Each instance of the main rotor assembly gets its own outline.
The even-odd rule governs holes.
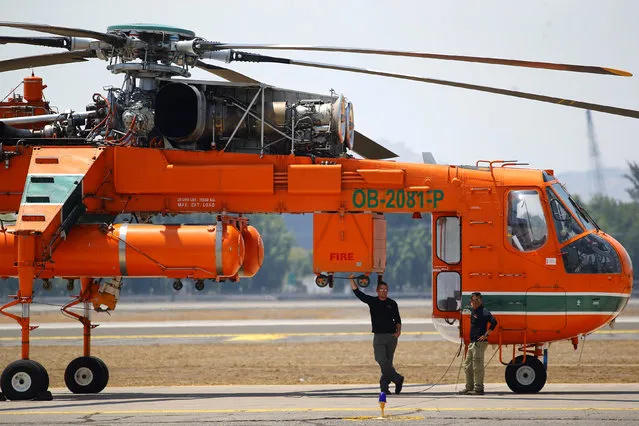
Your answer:
[[[112,25],[105,32],[30,23],[0,22],[0,26],[42,32],[55,35],[43,37],[0,36],[0,44],[25,44],[66,49],[67,52],[31,56],[0,61],[0,72],[53,65],[82,62],[97,58],[108,62],[107,69],[113,73],[125,75],[124,91],[112,91],[107,100],[96,100],[94,111],[104,110],[104,103],[108,106],[107,114],[113,115],[115,109],[120,111],[107,128],[98,126],[106,117],[93,113],[81,117],[87,118],[86,127],[94,129],[56,136],[85,138],[99,136],[105,139],[116,137],[105,132],[105,128],[119,130],[118,139],[129,132],[141,138],[135,145],[147,146],[153,138],[168,137],[167,142],[188,149],[188,144],[197,149],[207,148],[246,151],[255,145],[245,141],[258,138],[260,153],[312,155],[333,157],[347,155],[348,148],[367,158],[392,158],[395,154],[354,130],[353,107],[345,98],[334,95],[324,96],[271,88],[242,73],[206,62],[210,60],[228,64],[237,62],[273,63],[336,70],[424,82],[528,99],[637,118],[639,111],[517,91],[348,66],[319,63],[253,53],[246,50],[337,52],[435,59],[619,76],[632,76],[629,72],[605,67],[376,49],[318,46],[227,43],[206,40],[187,29],[151,24]],[[181,112],[173,109],[156,110],[156,101],[168,105],[172,103],[162,101],[162,91],[170,94],[172,100],[190,105],[192,114],[204,117],[192,124],[169,126],[157,132],[158,118]],[[170,78],[176,76],[188,78],[193,67],[204,70],[230,82],[224,86],[210,82],[194,91],[182,87],[184,83],[169,82]],[[210,126],[210,117],[216,117],[213,126],[225,131],[199,130]],[[264,123],[273,136],[265,136]],[[241,141],[229,147],[233,139]],[[250,130],[259,127],[260,131]]]

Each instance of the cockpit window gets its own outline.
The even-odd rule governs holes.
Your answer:
[[[544,245],[547,239],[548,229],[538,191],[532,190],[516,190],[510,192],[508,196],[508,225],[507,233],[510,244],[519,251],[526,252],[537,250]]]
[[[546,189],[550,205],[551,212],[555,226],[558,241],[562,243],[584,232],[583,228],[580,225],[570,213],[554,192],[549,188]]]
[[[596,234],[590,234],[573,242],[562,248],[562,255],[565,268],[567,273],[586,273],[590,274],[605,273],[621,273],[621,265],[619,256],[610,243]]]
[[[581,206],[567,193],[562,185],[558,183],[550,185],[559,197],[572,213],[580,222],[582,226],[584,226],[586,230],[592,230],[596,228],[596,226],[592,220]]]

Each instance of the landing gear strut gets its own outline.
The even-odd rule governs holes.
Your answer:
[[[91,330],[98,326],[91,324],[90,316],[90,305],[93,292],[97,291],[98,285],[92,278],[84,277],[80,279],[81,285],[81,291],[78,297],[63,307],[62,311],[76,318],[83,324],[84,330],[83,350],[84,354],[70,362],[65,371],[64,377],[66,386],[71,392],[83,394],[94,393],[98,393],[106,387],[109,377],[109,372],[105,363],[100,359],[90,355],[90,346]],[[82,302],[84,305],[84,315],[80,315],[67,309]]]
[[[7,398],[13,400],[27,400],[37,398],[50,399],[50,394],[47,390],[49,385],[49,377],[45,368],[39,363],[29,359],[30,341],[30,332],[37,327],[30,324],[30,308],[33,297],[33,264],[35,241],[34,237],[19,235],[18,240],[18,266],[19,288],[17,295],[13,296],[14,300],[0,307],[0,314],[4,315],[15,320],[21,327],[21,336],[22,340],[21,351],[22,359],[11,363],[5,368],[0,376],[0,389]],[[22,315],[18,316],[5,310],[16,305],[20,305]],[[44,397],[45,393],[49,396]]]

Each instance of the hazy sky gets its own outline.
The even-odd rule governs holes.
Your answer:
[[[148,2],[124,1],[93,2],[69,1],[61,2],[30,1],[28,9],[16,1],[3,1],[2,20],[41,23],[105,31],[109,25],[137,22],[165,24],[192,30],[199,36],[213,41],[325,45],[376,48],[607,66],[627,70],[638,76],[627,78],[431,60],[347,54],[273,52],[269,54],[327,63],[334,63],[530,92],[639,110],[639,1],[631,1],[466,1],[276,1],[212,1]],[[584,110],[409,81],[275,64],[232,64],[228,66],[274,86],[326,94],[332,87],[354,103],[356,129],[375,140],[403,144],[408,152],[431,151],[439,163],[474,164],[476,160],[516,159],[538,168],[552,168],[559,172],[591,169]],[[92,94],[106,85],[120,86],[123,77],[110,74],[101,60],[86,63],[55,66],[35,69],[49,87],[44,91],[48,99],[61,110],[71,108],[83,111]],[[639,120],[593,113],[603,166],[626,168],[626,160],[639,161]],[[0,46],[0,59],[52,52],[61,50],[23,46]],[[1,98],[20,82],[28,71],[0,73]],[[1,35],[23,35],[27,32],[0,27]],[[195,69],[192,78],[210,78],[210,74]],[[403,160],[422,161],[420,155]]]

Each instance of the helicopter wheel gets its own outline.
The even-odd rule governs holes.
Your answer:
[[[180,291],[183,287],[183,284],[181,280],[178,279],[173,282],[173,287],[176,291]]]
[[[195,289],[199,291],[201,291],[203,290],[205,285],[204,280],[200,279],[197,279],[195,283]]]
[[[327,286],[328,284],[328,277],[325,275],[321,274],[316,277],[315,282],[318,287],[323,288]]]
[[[93,357],[101,366],[105,374],[104,383],[105,388],[108,383],[109,377],[109,371],[107,366],[105,362],[101,359],[97,357]]]
[[[368,276],[364,275],[360,275],[360,276],[356,278],[356,284],[360,287],[364,288],[368,287],[370,283],[370,279]]]
[[[78,394],[98,393],[106,387],[109,377],[108,369],[102,360],[98,358],[90,356],[85,356],[77,358],[70,362],[65,371],[64,377],[67,388],[72,392]]]
[[[41,387],[41,391],[47,391],[49,386],[50,382],[49,376],[47,371],[43,365],[37,361],[31,360],[31,362],[32,362],[38,366],[41,370],[43,379]]]
[[[29,360],[19,360],[13,362],[6,367],[0,377],[0,387],[5,397],[11,400],[28,400],[36,398],[39,393],[47,390],[49,383],[49,375],[40,363]]]
[[[527,356],[525,364],[523,361],[523,356],[519,356],[510,362],[505,371],[505,379],[508,386],[514,393],[537,393],[544,387],[547,378],[547,374],[545,366],[539,359],[532,356]]]

